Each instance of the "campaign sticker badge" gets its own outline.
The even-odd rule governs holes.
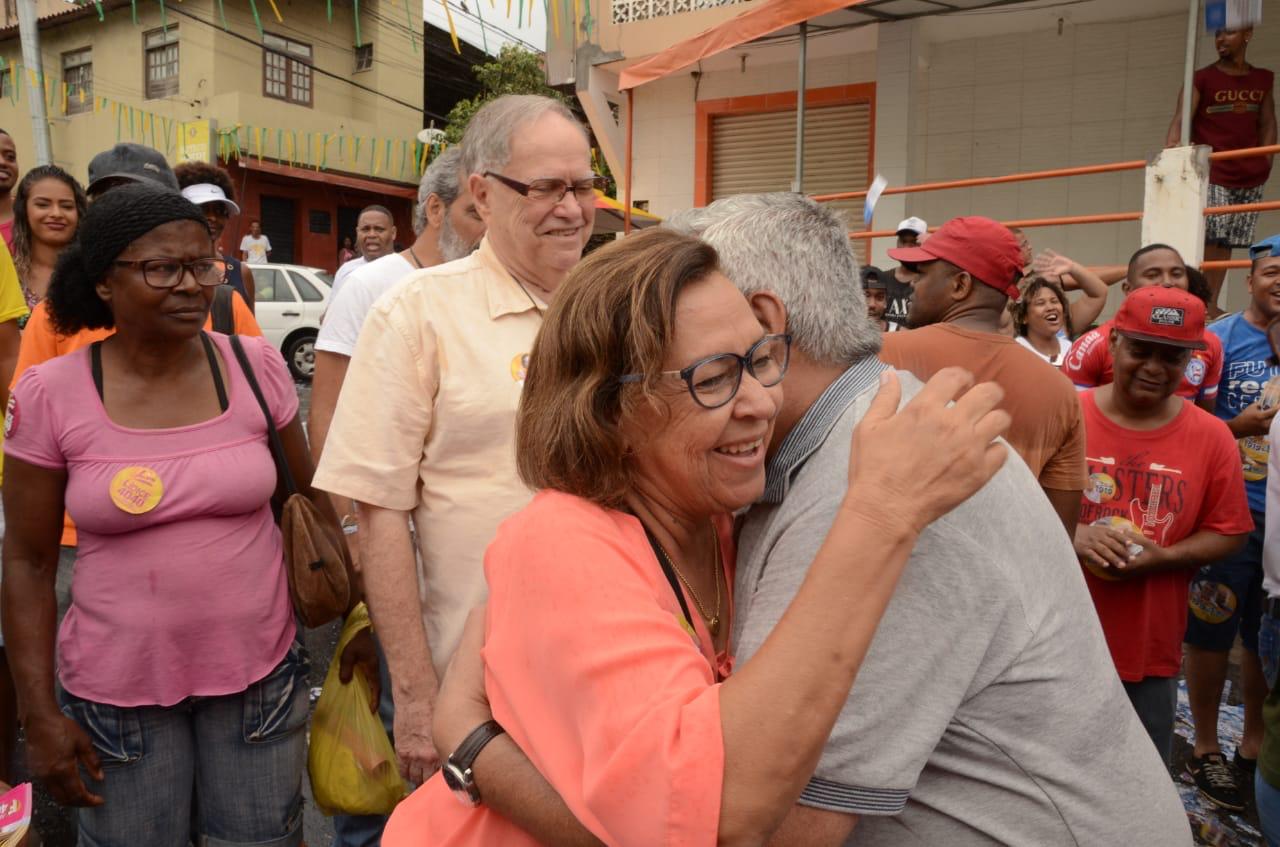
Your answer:
[[[527,376],[530,355],[527,353],[516,355],[512,360],[510,366],[510,371],[512,379],[518,384],[523,385]]]
[[[160,503],[164,493],[164,485],[158,474],[151,468],[140,466],[131,466],[119,471],[112,479],[109,489],[110,498],[116,507],[129,514],[138,515],[144,514],[154,509]]]
[[[1204,360],[1194,357],[1189,360],[1185,370],[1185,377],[1188,383],[1195,386],[1202,385],[1206,375],[1206,365]]]
[[[11,437],[17,430],[20,417],[16,394],[10,393],[7,404],[5,413],[3,430],[5,438]]]
[[[1191,612],[1199,619],[1209,624],[1219,624],[1228,620],[1234,613],[1238,604],[1237,596],[1228,585],[1211,580],[1198,580],[1192,584],[1188,596],[1188,604]]]
[[[1087,486],[1084,492],[1086,498],[1091,502],[1097,504],[1109,502],[1115,498],[1118,491],[1116,481],[1108,474],[1099,472],[1090,475]]]

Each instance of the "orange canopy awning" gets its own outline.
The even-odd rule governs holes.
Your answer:
[[[666,76],[726,50],[822,15],[859,5],[864,0],[767,0],[731,19],[680,42],[624,70],[620,77],[619,90],[628,90]]]

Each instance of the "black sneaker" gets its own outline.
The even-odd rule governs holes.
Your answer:
[[[1245,776],[1251,781],[1256,773],[1257,765],[1257,758],[1246,758],[1242,756],[1237,748],[1234,753],[1232,763],[1241,774]]]
[[[1218,808],[1232,812],[1242,812],[1245,806],[1234,772],[1221,753],[1210,753],[1203,756],[1188,758],[1186,765],[1187,771],[1193,778],[1198,790],[1205,799]]]

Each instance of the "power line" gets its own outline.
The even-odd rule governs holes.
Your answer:
[[[362,84],[311,64],[312,71],[317,74],[343,82],[363,91],[388,100],[418,113],[440,121],[446,121],[445,117]],[[169,6],[168,11],[209,27],[231,37],[242,41],[260,49],[265,49],[262,44],[238,33],[231,31],[223,30],[221,26],[212,21],[205,20],[185,10],[175,6]]]

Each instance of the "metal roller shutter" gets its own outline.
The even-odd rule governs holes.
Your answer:
[[[751,114],[713,115],[711,127],[711,198],[715,199],[736,194],[790,190],[795,168],[795,112],[791,110]],[[808,107],[806,114],[804,189],[808,195],[863,190],[867,189],[872,131],[871,108],[867,101],[841,105]],[[861,200],[829,204],[843,211],[851,229],[861,228]],[[862,261],[866,242],[856,239],[853,243]]]

